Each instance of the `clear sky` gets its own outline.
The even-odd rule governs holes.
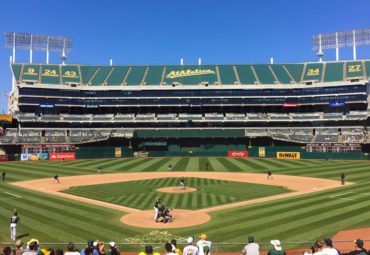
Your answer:
[[[74,42],[73,51],[68,57],[67,63],[94,64],[108,64],[111,57],[114,64],[178,64],[183,57],[185,64],[196,64],[199,56],[204,64],[259,63],[268,63],[272,56],[276,63],[316,61],[317,57],[312,49],[312,34],[350,30],[370,27],[370,0],[309,0],[181,0],[62,0],[58,1],[46,0],[0,0],[0,31],[2,37],[0,51],[0,112],[6,107],[4,91],[9,91],[11,87],[11,75],[9,67],[9,58],[12,50],[4,48],[4,32],[21,32],[67,36],[71,36]],[[357,58],[370,58],[370,47],[358,47]],[[29,56],[27,51],[17,51],[17,62],[29,62]],[[45,62],[45,52],[34,52],[34,62]],[[352,49],[342,49],[341,59],[352,59]],[[325,52],[324,60],[335,60],[335,54],[333,49]],[[51,62],[60,63],[60,56],[52,53]]]

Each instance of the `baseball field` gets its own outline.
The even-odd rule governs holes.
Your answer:
[[[130,159],[112,159],[67,161],[13,162],[0,164],[0,172],[6,171],[6,183],[0,183],[0,240],[9,241],[9,218],[16,207],[22,222],[18,225],[18,236],[36,237],[42,242],[84,242],[89,239],[112,240],[119,242],[157,242],[162,238],[175,237],[180,239],[205,232],[213,242],[230,243],[244,243],[247,236],[252,234],[260,242],[278,238],[282,241],[297,241],[314,240],[333,235],[340,230],[370,226],[370,163],[363,161],[340,161],[304,160],[202,158],[135,158]],[[208,214],[211,218],[199,225],[167,229],[161,225],[161,229],[133,226],[125,223],[122,218],[130,213],[142,210],[152,210],[154,199],[159,196],[169,206],[174,208],[192,210]],[[187,186],[194,187],[194,192],[183,193],[159,192],[158,188],[178,186],[178,178],[183,175],[187,178]],[[52,177],[56,174],[60,175],[61,184],[52,184]],[[339,178],[341,173],[345,173],[347,185],[340,185]],[[267,180],[266,174],[267,169],[272,171],[274,180]],[[96,171],[100,165],[103,169],[103,175],[97,175]],[[173,171],[168,173],[168,164],[173,164]],[[95,200],[105,204],[94,204]],[[115,206],[104,206],[109,203]]]

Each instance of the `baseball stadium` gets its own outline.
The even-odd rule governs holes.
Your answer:
[[[83,247],[88,239],[119,243],[121,251],[138,252],[150,243],[156,249],[172,238],[183,246],[189,236],[206,235],[212,242],[212,253],[239,252],[250,235],[259,242],[263,251],[267,251],[271,245],[269,240],[280,240],[285,250],[308,248],[316,239],[333,238],[336,247],[347,253],[352,247],[354,239],[370,240],[370,142],[369,129],[370,59],[323,61],[320,53],[318,62],[254,64],[232,64],[164,65],[93,65],[64,63],[59,64],[15,62],[14,53],[18,46],[33,42],[34,47],[61,52],[64,57],[70,46],[70,38],[52,37],[45,40],[44,36],[12,32],[6,34],[6,46],[14,49],[10,65],[12,76],[11,90],[8,96],[8,114],[1,115],[0,154],[2,178],[0,185],[0,242],[3,247],[17,239],[28,240],[35,237],[46,246],[62,246],[71,241]],[[337,33],[314,36],[314,48],[320,51],[333,46],[325,44],[322,38],[338,38]],[[13,237],[9,237],[9,219],[14,213],[21,219]],[[368,29],[348,32],[357,36],[357,43],[370,42]],[[159,203],[166,212],[159,211]]]

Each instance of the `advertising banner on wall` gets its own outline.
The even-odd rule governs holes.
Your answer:
[[[300,159],[300,152],[277,152],[277,158],[280,159]]]
[[[228,157],[235,158],[239,158],[248,157],[248,151],[228,151]]]
[[[115,147],[115,157],[121,157],[122,153],[121,148],[119,147]]]
[[[48,153],[23,153],[25,154],[21,154],[21,161],[30,161],[47,160],[48,158]]]
[[[5,155],[0,155],[0,161],[8,161],[8,155],[4,154]]]
[[[265,157],[265,147],[259,147],[259,152],[258,150],[259,154],[259,157]]]
[[[75,152],[61,152],[59,153],[50,153],[50,158],[48,159],[53,160],[75,160]]]

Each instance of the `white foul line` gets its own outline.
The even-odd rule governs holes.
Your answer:
[[[20,198],[22,197],[11,193],[6,192],[2,192],[11,196],[13,196],[19,198]]]

